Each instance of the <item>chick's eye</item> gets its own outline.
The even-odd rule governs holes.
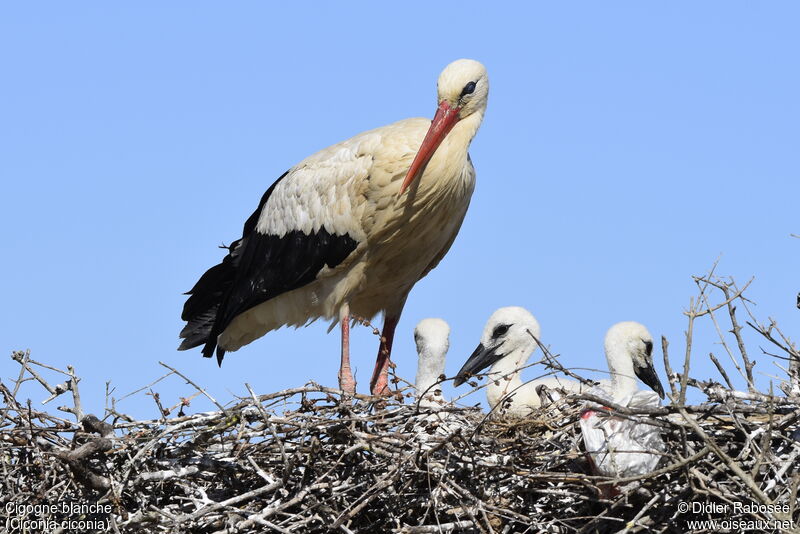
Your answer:
[[[646,353],[649,357],[652,353],[653,345],[652,341],[646,340],[648,341],[644,341],[646,352]]]
[[[493,338],[496,338],[505,334],[506,334],[509,328],[509,325],[499,325],[494,329],[493,334]]]
[[[472,94],[474,91],[476,87],[476,82],[472,81],[468,83],[467,83],[462,90],[460,97],[461,98],[468,94]]]

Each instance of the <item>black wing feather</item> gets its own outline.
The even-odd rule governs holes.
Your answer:
[[[225,351],[215,345],[217,338],[238,315],[272,298],[312,282],[325,266],[332,268],[340,264],[357,247],[357,242],[348,235],[331,234],[323,227],[319,231],[306,234],[298,230],[289,232],[282,236],[262,234],[254,230],[261,212],[278,182],[287,175],[283,174],[264,194],[256,210],[247,220],[243,229],[243,237],[230,245],[228,255],[217,265],[208,270],[188,293],[190,297],[183,308],[182,319],[189,322],[180,334],[184,340],[178,350],[183,350],[204,344],[203,355],[211,358],[216,348],[217,358],[221,365]]]

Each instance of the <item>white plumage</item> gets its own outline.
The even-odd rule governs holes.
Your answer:
[[[414,284],[436,266],[452,245],[466,213],[475,183],[475,173],[466,151],[481,123],[488,98],[488,78],[484,66],[473,60],[457,60],[446,67],[438,81],[438,109],[434,120],[408,119],[358,135],[312,155],[290,169],[265,193],[256,211],[245,224],[242,238],[235,242],[221,264],[209,270],[191,290],[182,317],[188,324],[181,333],[183,349],[204,345],[203,354],[210,357],[216,348],[219,362],[226,351],[234,351],[282,325],[302,326],[320,317],[342,325],[342,365],[340,386],[351,393],[355,387],[349,364],[349,323],[352,316],[370,318],[384,311],[383,342],[371,381],[372,393],[386,393],[386,378],[394,331],[406,299]]]
[[[420,406],[427,407],[437,406],[442,404],[441,390],[437,386],[440,376],[444,374],[446,355],[449,349],[449,339],[450,327],[444,320],[436,318],[428,318],[419,322],[415,328],[414,336],[418,354],[418,365],[415,383],[415,387]],[[438,390],[440,395],[435,395]]]
[[[581,383],[556,376],[545,377],[523,383],[521,373],[531,355],[537,349],[541,333],[539,324],[535,317],[524,308],[511,306],[498,309],[491,315],[484,328],[480,343],[459,372],[454,383],[456,387],[466,381],[470,375],[476,374],[487,367],[491,366],[488,376],[487,393],[487,400],[491,408],[511,417],[524,417],[542,405],[537,389],[541,386],[573,393],[581,391]]]
[[[448,351],[450,327],[444,320],[434,318],[421,320],[415,328],[414,336],[418,354],[418,365],[415,383],[417,402],[426,412],[415,418],[417,434],[420,438],[420,446],[424,451],[432,447],[431,435],[446,437],[464,426],[465,422],[462,417],[447,409],[451,404],[442,397],[438,382],[444,373],[446,355]]]
[[[302,326],[313,318],[338,319],[338,310],[344,302],[349,303],[351,315],[370,318],[387,309],[400,311],[412,286],[438,263],[452,244],[465,215],[474,186],[475,174],[470,164],[452,172],[429,178],[427,170],[418,186],[408,197],[399,197],[400,181],[407,170],[431,121],[423,119],[410,119],[359,135],[314,155],[300,163],[278,185],[261,213],[256,229],[259,233],[283,236],[294,229],[306,234],[323,229],[334,235],[347,235],[358,243],[355,250],[336,268],[323,267],[312,283],[278,296],[238,316],[220,337],[221,347],[234,351],[282,325]],[[446,149],[446,139],[437,151]]]

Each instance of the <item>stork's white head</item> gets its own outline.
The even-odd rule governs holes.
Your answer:
[[[449,326],[444,320],[435,318],[421,320],[415,328],[414,337],[419,358],[415,384],[418,395],[433,394],[433,386],[444,372],[445,358],[449,348],[449,336],[450,330]]]
[[[475,112],[485,110],[488,99],[489,85],[488,76],[485,68],[480,62],[469,59],[459,59],[449,64],[440,74],[437,84],[438,100],[437,104],[441,107],[444,101],[452,109],[457,110],[459,119],[463,119]]]
[[[480,124],[487,103],[489,86],[488,77],[485,67],[479,62],[469,59],[460,59],[451,63],[442,71],[437,82],[438,104],[437,112],[400,188],[401,195],[416,178],[420,176],[436,150],[450,131],[459,121],[471,116],[477,117],[473,131],[469,136],[470,140]]]
[[[480,343],[458,373],[454,382],[456,386],[465,382],[470,376],[478,373],[484,369],[507,357],[514,357],[513,367],[522,366],[538,345],[537,341],[540,337],[540,325],[534,316],[524,308],[513,306],[498,309],[491,315],[484,328]]]
[[[618,377],[632,377],[631,371],[659,395],[663,400],[664,396],[663,388],[656,373],[653,360],[653,338],[645,326],[637,322],[625,321],[613,325],[608,331],[605,337],[604,346],[609,369],[612,374],[612,382]]]
[[[442,361],[449,348],[449,338],[450,328],[447,322],[438,318],[428,318],[420,321],[415,328],[414,333],[414,337],[418,353],[433,356],[441,357]]]

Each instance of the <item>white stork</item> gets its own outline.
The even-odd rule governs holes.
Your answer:
[[[580,424],[584,443],[592,468],[596,473],[612,477],[624,477],[644,474],[653,471],[662,457],[664,446],[658,426],[647,424],[635,419],[611,416],[600,406],[590,403],[581,414]],[[664,396],[664,391],[654,367],[652,354],[653,346],[652,336],[643,324],[627,321],[614,324],[605,335],[604,348],[611,379],[589,390],[588,393],[623,406],[634,408],[658,407]],[[653,391],[638,391],[637,377],[650,387]],[[602,492],[613,494],[616,490],[611,486],[601,486]]]
[[[420,321],[415,328],[414,335],[419,359],[415,383],[416,395],[418,406],[427,412],[416,418],[417,424],[416,428],[422,450],[429,450],[436,444],[428,439],[429,435],[447,436],[463,427],[465,422],[459,415],[447,409],[450,404],[441,394],[439,382],[445,371],[445,361],[449,346],[450,327],[443,319],[429,318]]]
[[[583,388],[579,382],[556,376],[546,377],[523,383],[520,375],[529,358],[538,346],[537,340],[540,339],[540,325],[534,316],[527,310],[521,307],[512,306],[498,309],[491,315],[484,328],[480,343],[458,373],[454,382],[455,387],[463,384],[468,378],[491,366],[488,376],[487,399],[490,406],[494,410],[499,404],[507,408],[504,414],[513,417],[523,417],[542,405],[538,390],[542,385],[577,393]]]
[[[361,134],[312,155],[287,171],[266,191],[254,213],[245,222],[242,237],[232,243],[224,260],[207,271],[191,289],[181,317],[188,323],[182,331],[179,351],[203,345],[203,355],[210,358],[215,352],[220,363],[226,351],[234,351],[282,325],[302,326],[318,318],[340,322],[342,335],[340,386],[346,393],[356,390],[349,362],[349,329],[352,316],[370,318],[383,311],[384,325],[376,365],[370,382],[372,394],[388,393],[387,377],[394,332],[411,287],[439,263],[454,241],[466,213],[475,183],[475,173],[467,151],[483,119],[490,85],[484,66],[475,60],[459,59],[446,67],[438,78],[438,107],[433,121],[419,118],[405,120]]]
[[[442,404],[436,401],[442,399],[435,394],[437,384],[445,369],[445,360],[449,347],[449,339],[450,327],[444,320],[436,318],[428,318],[420,321],[415,328],[414,337],[418,355],[418,366],[415,381],[415,387],[420,406],[429,407]]]

